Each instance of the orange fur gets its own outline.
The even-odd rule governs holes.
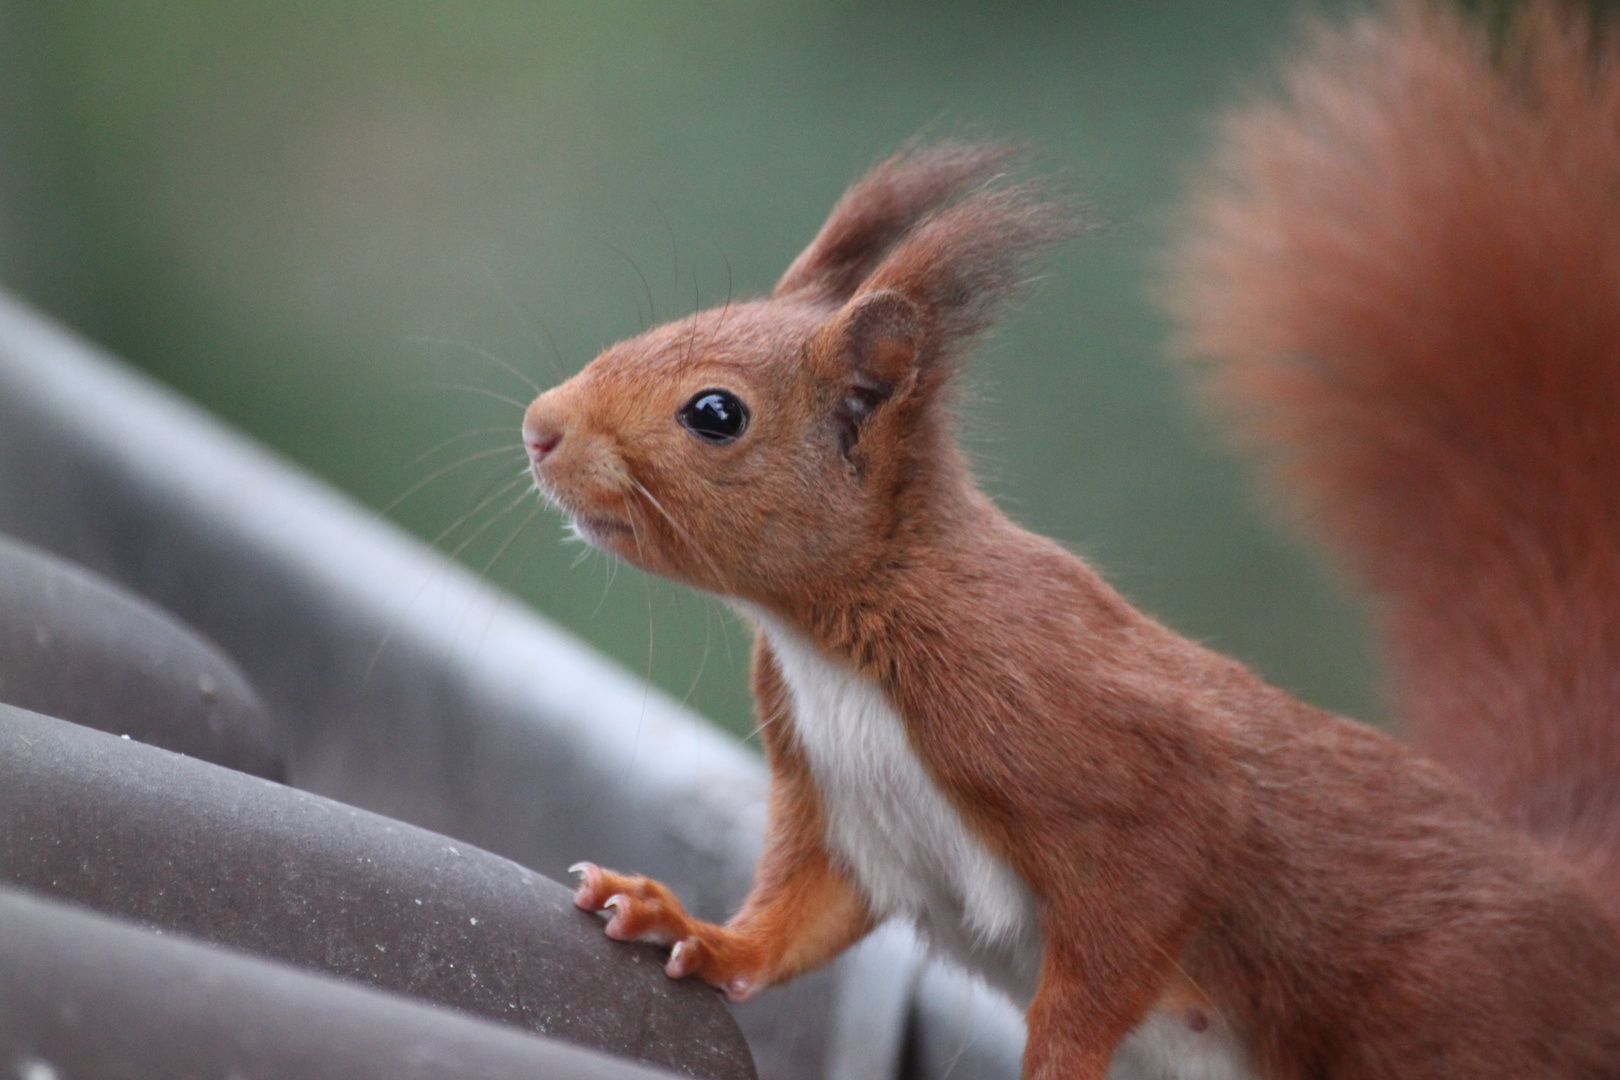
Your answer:
[[[1034,896],[1041,939],[1040,978],[1030,1004],[1026,1078],[1102,1078],[1120,1043],[1150,1015],[1213,1015],[1255,1074],[1272,1078],[1610,1077],[1620,1074],[1620,935],[1587,879],[1490,808],[1450,772],[1379,732],[1306,706],[1134,609],[1078,558],[1009,522],[976,487],[951,437],[947,390],[956,362],[1021,280],[1030,254],[1074,227],[1031,189],[1000,180],[1004,151],[951,145],[905,152],[853,187],[771,298],[698,314],[615,346],[529,407],[523,430],[541,487],[594,543],[640,566],[714,592],[805,639],[829,669],[880,691],[925,775],[972,836]],[[1268,267],[1294,217],[1265,214],[1286,192],[1244,201],[1246,164],[1264,176],[1293,149],[1302,164],[1285,182],[1331,200],[1363,157],[1418,155],[1427,144],[1397,136],[1401,109],[1423,110],[1414,90],[1388,108],[1377,78],[1399,61],[1445,88],[1467,78],[1495,79],[1481,43],[1445,17],[1408,7],[1325,42],[1297,80],[1370,79],[1366,97],[1345,81],[1327,98],[1333,115],[1370,126],[1372,145],[1341,159],[1312,144],[1327,124],[1274,111],[1236,124],[1238,192],[1211,195],[1187,295],[1200,345],[1248,359],[1256,341],[1283,343],[1252,365],[1227,368],[1234,386],[1278,389],[1268,403],[1331,415],[1343,407],[1378,436],[1354,461],[1311,472],[1364,500],[1389,477],[1421,493],[1428,479],[1397,450],[1434,436],[1402,415],[1359,412],[1310,380],[1285,329],[1425,355],[1429,323],[1414,299],[1380,310],[1395,281],[1425,274],[1423,243],[1391,240],[1391,280],[1372,277],[1351,257],[1383,234],[1380,214],[1322,226],[1327,261]],[[755,685],[773,778],[765,856],[744,909],[723,928],[690,920],[661,886],[587,867],[577,902],[597,911],[618,891],[610,933],[673,942],[671,974],[693,971],[738,997],[830,958],[879,917],[855,861],[835,847],[829,807],[783,659],[765,633],[756,644]],[[1455,546],[1431,548],[1376,514],[1343,518],[1375,568],[1485,558],[1485,565],[1435,571],[1481,581],[1496,567],[1456,526],[1430,526]],[[746,428],[711,442],[678,423],[686,403],[721,387],[751,410]],[[1443,367],[1419,380],[1375,368],[1374,387],[1423,413],[1432,380],[1467,389],[1464,373]],[[1503,100],[1487,96],[1443,115],[1460,140],[1484,148]],[[1433,482],[1484,500],[1453,446]],[[1613,532],[1598,555],[1556,529],[1550,559],[1613,557]],[[1489,246],[1500,217],[1467,217],[1462,238]],[[1512,459],[1515,443],[1463,438],[1488,463]],[[1444,184],[1414,201],[1443,216],[1457,196]],[[1574,656],[1611,679],[1620,650]],[[1477,633],[1448,653],[1497,662]],[[1540,505],[1508,469],[1500,497]],[[1337,307],[1320,299],[1338,287],[1360,299]],[[1556,451],[1606,445],[1590,432]],[[1499,261],[1477,275],[1518,273]],[[1599,498],[1575,480],[1570,497]]]

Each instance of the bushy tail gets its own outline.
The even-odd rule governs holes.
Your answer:
[[[1530,0],[1506,28],[1474,26],[1454,7],[1412,0],[1336,29],[1317,29],[1305,58],[1286,71],[1280,98],[1248,104],[1227,118],[1217,162],[1194,196],[1191,229],[1175,260],[1172,299],[1188,352],[1207,359],[1213,395],[1260,445],[1312,527],[1340,550],[1380,603],[1398,711],[1413,741],[1457,770],[1506,813],[1586,866],[1611,909],[1620,915],[1620,49],[1593,29],[1583,7]]]

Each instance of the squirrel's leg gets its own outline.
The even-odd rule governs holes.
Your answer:
[[[615,939],[649,941],[673,946],[664,970],[673,979],[695,974],[718,988],[733,1002],[745,1001],[760,989],[827,962],[865,934],[868,924],[865,912],[852,888],[829,865],[809,858],[767,884],[759,881],[741,911],[723,927],[688,916],[670,889],[651,879],[619,875],[584,863],[575,904],[587,910],[612,910],[606,933]]]
[[[1153,884],[1155,877],[1145,865],[1135,888],[1117,888],[1105,899],[1093,891],[1052,900],[1042,918],[1043,952],[1039,983],[1026,1015],[1028,1035],[1023,1063],[1023,1080],[1106,1080],[1116,1046],[1145,1018],[1170,985],[1178,969],[1173,958],[1181,951],[1177,934],[1165,932],[1178,922]]]
[[[743,1001],[759,990],[827,962],[864,936],[872,926],[864,902],[846,874],[834,864],[825,847],[825,821],[808,766],[793,737],[787,694],[763,640],[755,649],[754,686],[771,773],[766,839],[752,889],[739,912],[724,927],[691,918],[666,886],[646,878],[620,875],[583,862],[574,869],[582,876],[574,902],[587,911],[613,910],[606,932],[615,939],[650,941],[673,946],[665,971],[675,978],[695,974],[724,991],[730,1001]]]

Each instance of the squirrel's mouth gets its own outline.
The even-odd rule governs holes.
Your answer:
[[[579,538],[596,547],[611,550],[615,540],[635,539],[635,530],[631,523],[623,518],[582,511],[571,505],[547,484],[536,470],[536,490],[545,501],[563,513],[573,531]]]
[[[569,520],[575,532],[583,539],[597,547],[611,547],[613,540],[634,539],[634,529],[628,522],[612,518],[570,513]]]

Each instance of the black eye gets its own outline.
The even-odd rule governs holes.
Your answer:
[[[678,421],[692,433],[709,442],[724,443],[736,439],[746,428],[748,417],[747,407],[734,394],[722,389],[707,389],[697,393],[677,414]]]

